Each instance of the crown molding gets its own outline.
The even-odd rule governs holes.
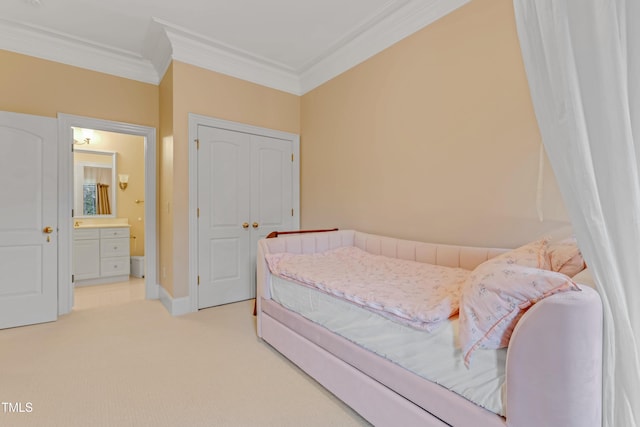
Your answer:
[[[161,81],[170,65],[173,58],[173,48],[164,28],[156,18],[152,18],[152,21],[144,41],[142,53],[144,57],[149,59],[156,73],[159,77],[159,81]]]
[[[471,0],[435,0],[431,1],[417,0],[411,0],[405,5],[351,39],[339,46],[319,61],[311,65],[299,74],[301,90],[303,94],[314,89],[324,83],[375,55],[408,36],[418,31],[469,2]]]
[[[301,95],[298,75],[290,68],[285,65],[201,36],[188,30],[158,19],[154,19],[155,23],[162,26],[172,48],[172,59],[176,60],[251,82],[297,95]]]
[[[325,49],[325,51],[301,65],[297,70],[299,75],[310,69],[330,56],[335,52],[352,42],[357,38],[378,25],[385,19],[399,10],[406,7],[413,0],[388,0],[382,7],[378,9],[372,14],[365,18],[341,38]],[[433,0],[423,0],[426,1],[435,1]]]
[[[187,63],[244,80],[297,95],[302,95],[362,62],[451,12],[469,2],[471,0],[407,0],[399,4],[391,2],[334,45],[329,50],[297,70],[280,63],[266,59],[198,35],[188,30],[158,19],[154,19],[155,23],[163,28],[172,49],[172,58]],[[163,76],[164,70],[155,67],[159,74]]]
[[[154,67],[149,61],[134,53],[90,42],[65,34],[37,27],[0,19],[0,49],[6,50],[78,67],[152,84],[159,84],[159,75]]]
[[[355,66],[465,4],[471,0],[402,0],[388,3],[323,53],[297,69],[201,36],[186,29],[155,18],[146,37],[142,55],[90,42],[62,33],[0,19],[0,48],[15,52],[147,83],[159,84],[172,60],[179,61],[296,95],[302,95]]]

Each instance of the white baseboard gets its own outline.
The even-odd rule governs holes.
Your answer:
[[[74,287],[81,287],[86,286],[107,284],[121,282],[125,282],[131,279],[130,278],[129,274],[114,276],[80,280],[76,280],[72,283]]]
[[[160,285],[160,300],[167,310],[172,316],[178,316],[186,314],[191,312],[190,306],[190,302],[189,297],[175,298],[169,295],[167,291]]]
[[[160,290],[161,286],[158,284],[149,285],[146,286],[146,299],[159,299],[160,297]]]

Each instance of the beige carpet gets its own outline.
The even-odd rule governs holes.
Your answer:
[[[180,317],[171,317],[159,301],[136,301],[130,303],[77,311],[62,317],[56,322],[0,331],[0,402],[20,402],[24,411],[31,402],[32,412],[11,413],[5,404],[0,405],[0,426],[159,426],[351,426],[368,425],[365,421],[255,335],[255,319],[251,314],[253,302],[249,301],[208,309]]]

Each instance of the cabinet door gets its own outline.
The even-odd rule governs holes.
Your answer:
[[[75,240],[73,250],[73,268],[75,280],[82,280],[100,277],[100,241],[96,239],[97,240]]]

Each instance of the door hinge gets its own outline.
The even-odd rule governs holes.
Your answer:
[[[197,284],[200,285],[200,277],[198,274],[197,279]]]
[[[291,157],[291,161],[294,162],[294,155],[292,152]]]
[[[72,219],[74,216],[74,209],[72,209],[71,214]]]
[[[294,209],[291,209],[291,216],[294,216]]]
[[[196,139],[194,140],[196,144],[196,147],[199,151],[200,143],[199,139]]]
[[[75,281],[75,276],[76,275],[72,274],[72,283],[76,282]]]
[[[200,215],[200,210],[201,209],[197,208],[197,216],[199,219]]]

